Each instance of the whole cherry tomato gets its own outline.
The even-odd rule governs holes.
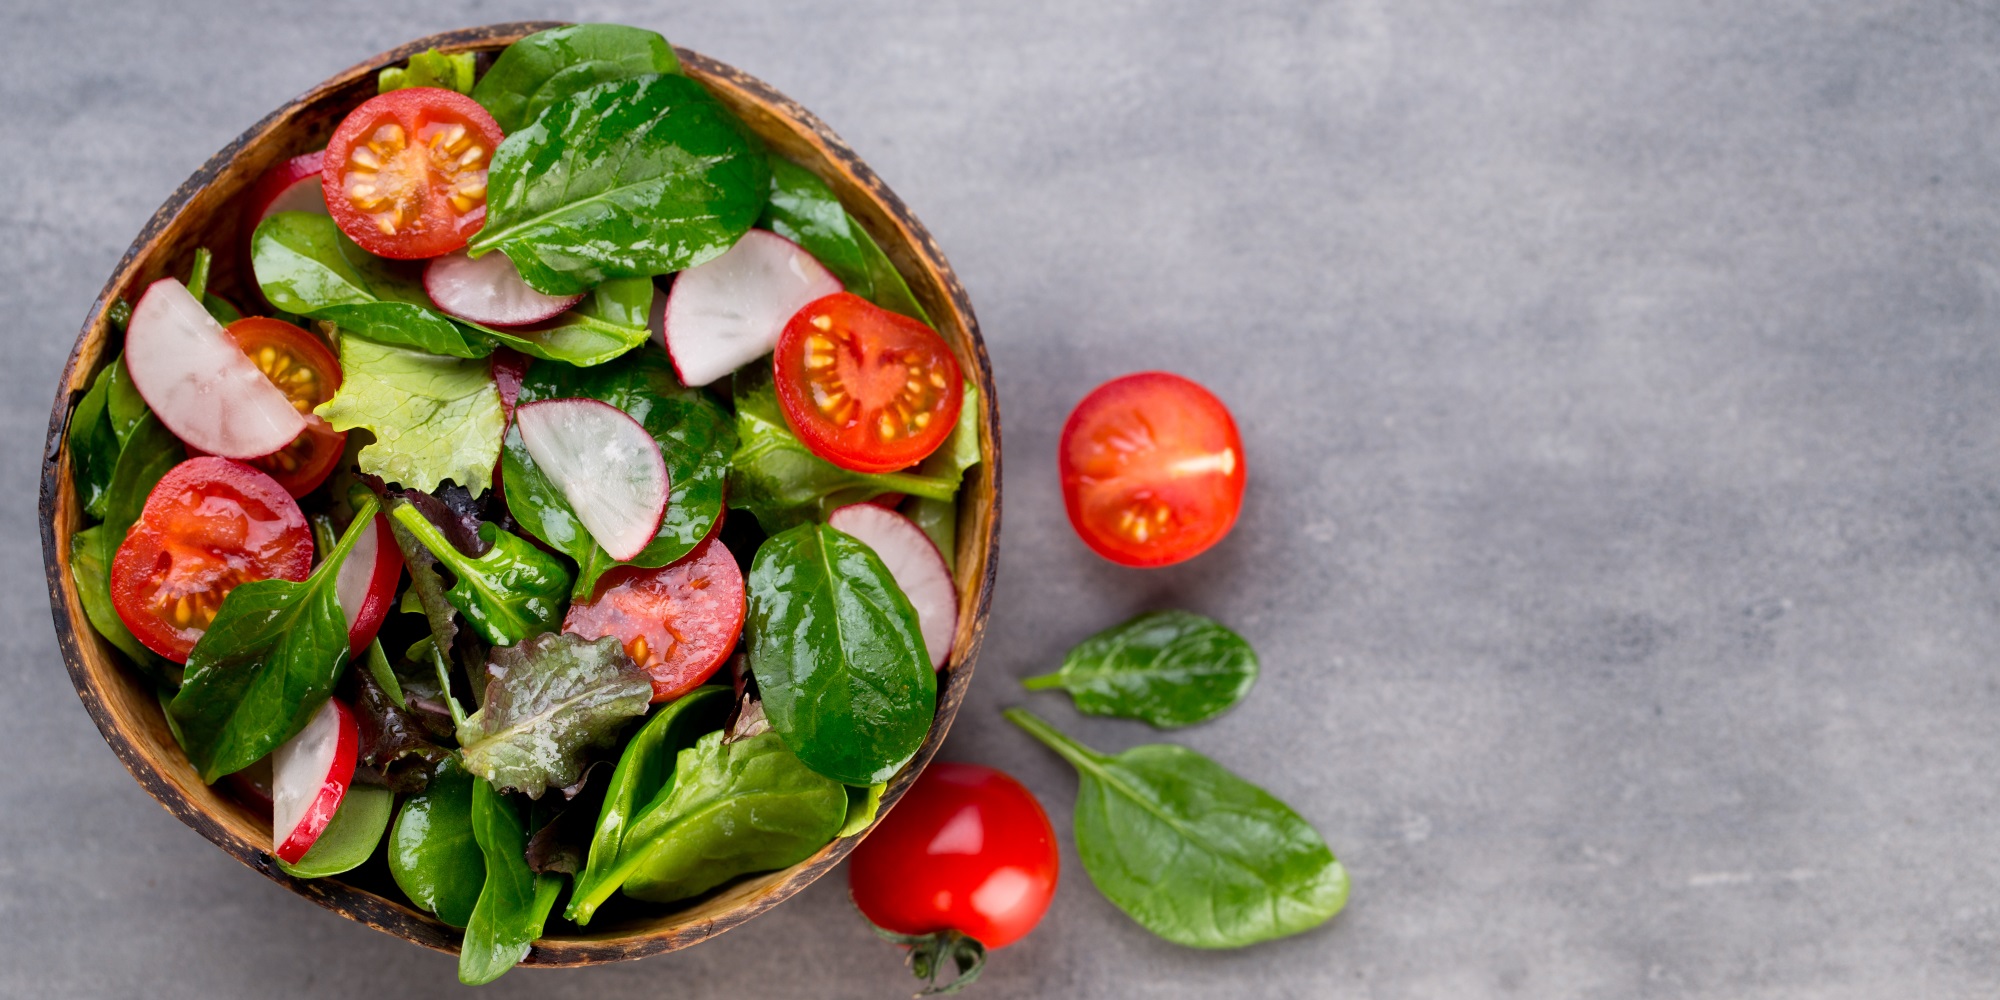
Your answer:
[[[920,977],[931,978],[947,956],[960,966],[959,987],[977,976],[985,950],[1006,947],[1031,931],[1050,905],[1058,880],[1058,858],[1052,826],[1038,801],[1017,780],[993,768],[967,763],[933,762],[852,854],[849,863],[850,893],[861,912],[886,937],[915,948],[913,965]]]

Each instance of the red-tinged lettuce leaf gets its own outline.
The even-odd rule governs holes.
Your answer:
[[[440,728],[434,715],[405,708],[385,689],[373,670],[352,671],[356,687],[353,703],[360,739],[356,776],[367,783],[383,785],[401,794],[423,791],[434,766],[450,756],[451,751],[438,742],[453,735],[448,717]],[[371,648],[371,656],[379,655],[379,646]]]
[[[465,768],[503,790],[517,790],[537,799],[548,787],[562,788],[579,781],[592,747],[611,745],[627,722],[646,713],[651,699],[651,678],[631,660],[614,636],[588,641],[563,633],[548,633],[493,651],[481,707],[457,728]]]

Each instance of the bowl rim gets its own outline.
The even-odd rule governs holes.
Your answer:
[[[175,221],[249,147],[282,130],[297,113],[424,50],[490,52],[534,32],[565,25],[564,21],[518,21],[464,28],[412,40],[337,73],[280,106],[223,147],[174,190],[123,254],[94,302],[66,359],[53,403],[42,465],[38,509],[46,575],[58,644],[77,695],[105,741],[142,788],[177,818],[245,866],[337,913],[391,935],[441,952],[457,953],[461,932],[403,904],[334,879],[296,879],[284,873],[261,850],[238,837],[168,780],[116,718],[86,663],[78,631],[81,613],[68,570],[68,538],[58,539],[59,510],[74,505],[74,491],[68,488],[66,434],[70,416],[87,385],[78,384],[83,353],[121,291],[132,286]],[[878,823],[937,753],[966,694],[987,626],[996,577],[1001,506],[1000,423],[991,362],[965,290],[932,236],[873,170],[817,116],[764,82],[722,62],[676,45],[684,70],[713,90],[724,88],[768,111],[881,210],[886,224],[913,256],[915,268],[933,278],[965,337],[959,346],[981,388],[982,481],[990,484],[991,499],[978,517],[961,508],[961,528],[971,519],[985,534],[971,550],[975,592],[969,621],[962,621],[950,664],[945,669],[931,731],[910,763],[892,780],[881,801]],[[677,912],[642,930],[537,940],[522,965],[572,967],[628,960],[688,947],[762,914],[830,871],[867,833],[836,839],[803,863],[753,879],[769,882],[754,895],[715,916],[678,923]],[[894,259],[899,248],[883,243]],[[92,357],[86,375],[103,357]]]

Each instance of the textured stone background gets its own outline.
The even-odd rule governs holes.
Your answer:
[[[1706,2],[884,3],[115,3],[6,0],[0,62],[0,301],[9,360],[0,374],[5,602],[0,637],[0,993],[18,997],[428,996],[450,991],[453,963],[330,916],[232,862],[149,801],[105,748],[68,687],[49,627],[33,504],[50,388],[86,307],[130,237],[180,180],[260,115],[328,74],[411,37],[468,24],[547,16],[639,23],[758,74],[820,113],[895,186],[945,246],[979,308],[1002,386],[1007,449],[1005,553],[986,656],[945,754],[1005,766],[1043,796],[1062,833],[1066,880],[1043,930],[998,956],[979,991],[988,997],[1815,998],[1992,996],[2000,977],[1995,571],[2000,568],[1999,355],[1991,325],[2000,291],[1999,11],[1979,2]],[[1073,776],[996,714],[1075,640],[1134,611],[1184,605],[1234,623],[1261,649],[1265,678],[1239,710],[1182,738],[1294,803],[1352,867],[1354,902],[1326,929],[1234,954],[1186,951],[1148,937],[1090,889],[1068,843]],[[1091,557],[1063,521],[1052,457],[1062,414],[1099,380],[1148,366],[1194,375],[1236,408],[1254,469],[1243,523],[1219,550],[1176,570],[1125,572]],[[894,957],[851,914],[837,875],[760,920],[693,951],[598,971],[509,974],[487,997],[893,997],[908,989]],[[1036,708],[1106,749],[1154,738],[1136,724],[1080,720],[1052,695]]]

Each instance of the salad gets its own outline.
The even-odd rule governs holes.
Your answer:
[[[503,975],[556,920],[578,927],[695,898],[745,874],[786,868],[869,826],[886,782],[911,760],[927,736],[958,621],[952,567],[958,488],[979,454],[977,389],[881,249],[817,175],[766,150],[653,31],[578,24],[523,37],[482,68],[471,55],[426,52],[380,74],[379,94],[351,109],[324,147],[276,166],[247,196],[244,248],[259,300],[227,301],[208,290],[211,253],[112,308],[124,345],[78,402],[67,432],[79,502],[93,523],[71,539],[72,574],[92,626],[154,684],[172,734],[202,779],[271,816],[274,862],[300,879],[333,876],[371,863],[416,907],[464,931],[459,977],[478,984]]]

